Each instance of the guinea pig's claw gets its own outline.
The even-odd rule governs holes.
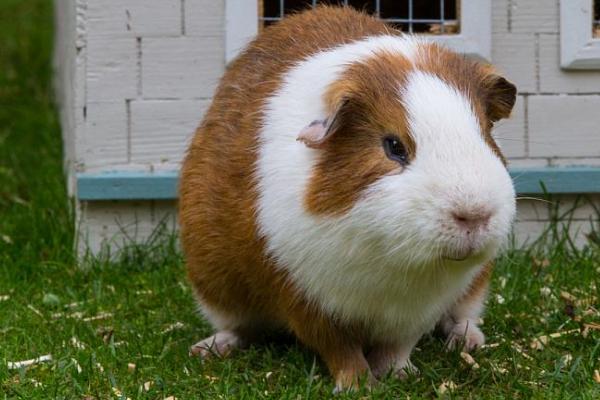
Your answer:
[[[460,348],[464,351],[469,352],[481,347],[485,342],[485,337],[479,327],[473,323],[469,324],[465,322],[458,323],[449,331],[446,343],[446,348],[450,351]]]
[[[369,370],[367,374],[360,377],[352,377],[349,381],[347,376],[339,376],[337,377],[335,386],[332,392],[333,395],[338,395],[344,393],[351,393],[359,391],[361,387],[363,387],[370,391],[374,387],[380,383],[373,375]]]
[[[226,357],[236,348],[240,347],[240,339],[234,332],[228,331],[219,331],[213,335],[200,341],[192,346],[191,347],[189,353],[190,356],[198,356],[203,359],[214,357],[218,357],[222,358]]]

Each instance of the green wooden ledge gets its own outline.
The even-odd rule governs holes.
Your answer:
[[[178,171],[156,172],[133,172],[115,171],[103,173],[77,173],[77,196],[79,200],[87,201],[110,200],[172,200],[177,199]],[[582,193],[600,193],[600,167],[547,167],[543,168],[514,168],[509,171],[518,194],[542,194],[546,192],[553,194]]]

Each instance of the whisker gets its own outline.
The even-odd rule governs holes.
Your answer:
[[[534,144],[548,144],[547,142],[535,141],[528,140],[519,138],[513,138],[498,136],[493,135],[493,138],[497,140],[499,139],[505,141],[509,141],[526,142]]]
[[[524,197],[516,197],[515,200],[531,200],[538,201],[554,205],[556,202],[551,201],[544,199],[539,199],[541,198],[522,196]]]

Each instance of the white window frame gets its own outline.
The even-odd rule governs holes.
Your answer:
[[[236,57],[239,52],[246,46],[248,42],[252,40],[258,31],[258,0],[225,0],[226,3],[225,8],[225,48],[226,62],[228,63]]]
[[[491,61],[491,37],[492,13],[491,0],[461,0],[460,33],[455,35],[443,35],[429,36],[435,41],[443,44],[459,52],[487,61]],[[238,53],[258,32],[258,0],[226,0],[226,59],[229,63]]]
[[[600,69],[600,38],[594,38],[592,33],[593,9],[593,0],[561,0],[560,5],[561,67],[565,69]]]

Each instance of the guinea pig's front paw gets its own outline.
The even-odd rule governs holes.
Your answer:
[[[234,333],[230,331],[220,331],[207,338],[206,338],[195,344],[190,349],[190,356],[200,356],[203,360],[214,356],[221,357],[226,357],[236,348],[240,347],[241,342],[239,337]]]
[[[416,376],[420,374],[420,371],[408,358],[403,365],[395,365],[393,370],[398,379],[402,380],[406,379],[410,376]]]
[[[368,355],[367,359],[371,369],[375,377],[381,378],[392,372],[398,379],[405,379],[411,375],[419,375],[419,370],[411,362],[409,358],[417,339],[398,345],[380,345],[373,348]]]
[[[335,396],[344,393],[349,393],[358,391],[362,387],[370,390],[379,383],[370,371],[367,371],[362,374],[358,375],[354,372],[346,371],[340,371],[336,374],[335,381],[335,386],[332,392]]]
[[[447,333],[447,337],[446,346],[448,350],[454,350],[462,346],[463,351],[469,352],[484,345],[485,341],[485,336],[475,322],[471,320],[466,319],[455,323]]]

